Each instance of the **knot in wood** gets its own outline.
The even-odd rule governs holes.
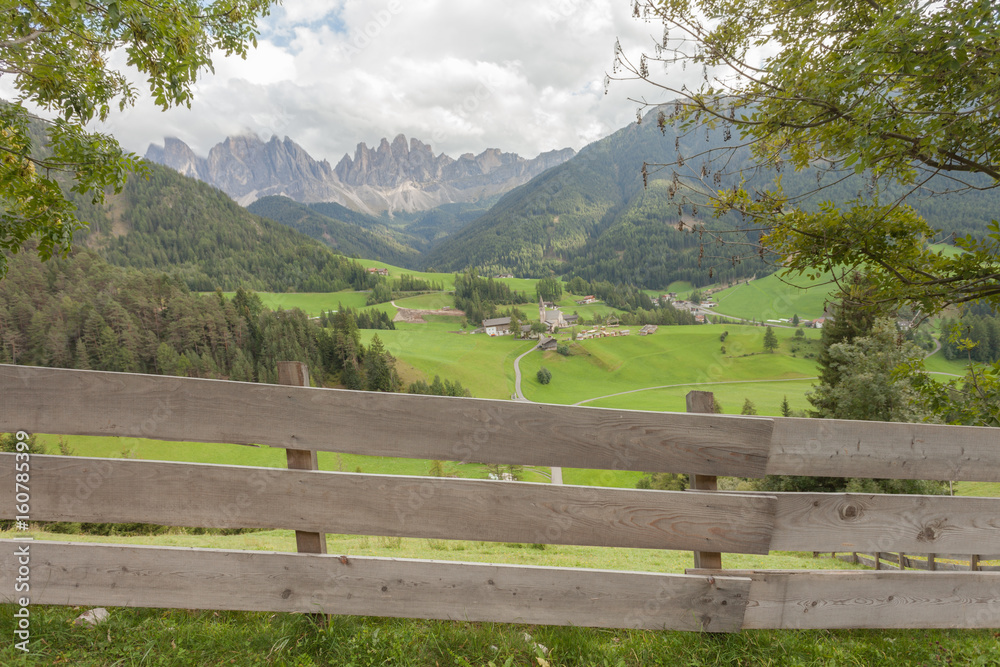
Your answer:
[[[864,512],[862,507],[858,504],[851,502],[848,503],[838,508],[839,518],[843,521],[854,521],[860,519]]]
[[[935,523],[924,526],[917,535],[917,540],[920,542],[933,542],[940,534],[940,527],[935,521]]]

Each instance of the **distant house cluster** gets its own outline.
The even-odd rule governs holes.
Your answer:
[[[376,274],[382,276],[389,276],[389,270],[386,268],[372,267],[368,267],[367,272],[371,274]]]
[[[599,300],[593,295],[587,295],[580,299],[575,301],[579,305],[587,305],[595,303]]]
[[[583,340],[595,338],[630,336],[630,329],[620,329],[612,327],[602,327],[596,328],[581,332],[577,336],[577,340]]]
[[[561,328],[577,325],[580,316],[573,314],[566,314],[550,302],[539,300],[539,321],[546,325],[547,332],[552,333]],[[511,317],[500,317],[483,320],[481,331],[490,336],[506,335],[511,333]],[[531,332],[531,324],[525,324],[520,326],[523,333]]]
[[[498,274],[494,277],[497,279],[501,279],[514,278],[514,275],[510,273],[500,273],[502,274]]]

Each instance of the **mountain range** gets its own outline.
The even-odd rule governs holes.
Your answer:
[[[544,171],[571,158],[576,152],[569,148],[543,153],[532,159],[490,148],[477,155],[469,153],[453,158],[442,153],[435,155],[430,145],[400,134],[391,141],[383,138],[376,149],[359,142],[353,158],[345,154],[334,168],[325,160],[317,160],[291,139],[273,136],[267,143],[252,133],[228,138],[212,148],[206,157],[197,156],[187,144],[177,138],[166,138],[163,146],[150,144],[145,156],[147,160],[170,167],[187,176],[201,180],[218,188],[244,206],[264,197],[280,195],[301,203],[334,202],[351,209],[370,214],[423,211],[447,204],[483,201],[523,184]]]
[[[729,235],[736,243],[719,246],[711,236],[693,231],[698,224],[710,231],[733,224],[733,219],[716,220],[704,205],[711,187],[729,187],[745,177],[750,187],[770,184],[777,172],[759,170],[746,149],[731,155],[725,172],[714,173],[715,166],[690,157],[685,166],[691,181],[675,180],[669,168],[643,174],[643,164],[671,163],[677,154],[695,156],[726,147],[731,138],[723,127],[685,134],[657,123],[654,110],[640,123],[632,123],[581,150],[546,153],[532,161],[495,150],[454,159],[434,154],[424,143],[399,137],[373,150],[361,143],[353,159],[346,156],[334,167],[314,160],[290,139],[262,142],[254,137],[231,137],[214,148],[207,159],[197,158],[184,143],[169,139],[162,149],[151,147],[150,156],[167,162],[182,173],[210,182],[230,182],[230,192],[254,193],[248,211],[290,227],[346,255],[378,259],[409,268],[454,272],[475,266],[486,273],[511,273],[524,277],[562,275],[659,289],[679,280],[702,285],[769,273],[774,267],[742,252],[741,240]],[[1000,190],[912,200],[915,209],[944,232],[981,236],[1000,204]],[[869,186],[863,175],[834,182],[819,169],[782,173],[784,192],[794,196],[814,191],[821,182],[826,201],[845,202]],[[379,192],[384,205],[390,191],[410,208],[384,208],[356,203],[366,193]],[[453,202],[456,191],[469,197],[467,201]],[[450,202],[419,211],[442,199]],[[439,185],[421,190],[418,183]],[[755,241],[751,232],[742,242]]]

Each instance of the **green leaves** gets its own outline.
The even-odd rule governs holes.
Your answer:
[[[138,94],[122,72],[109,68],[106,57],[114,50],[125,49],[129,63],[145,75],[151,96],[164,109],[181,104],[190,105],[192,87],[200,70],[210,66],[213,53],[244,55],[256,32],[256,18],[268,12],[270,0],[222,0],[207,3],[194,0],[162,0],[152,4],[139,0],[114,0],[107,2],[34,3],[17,0],[0,0],[0,70],[11,77],[20,94],[17,100],[0,107],[0,250],[18,251],[31,237],[38,240],[38,253],[44,258],[69,251],[73,232],[86,225],[75,217],[75,207],[62,196],[62,187],[92,194],[95,203],[103,201],[105,190],[121,191],[127,172],[144,173],[139,158],[123,150],[111,136],[86,131],[84,126],[95,118],[107,121],[113,104],[122,110],[134,104]],[[55,121],[30,117],[23,104],[32,103],[50,112]],[[0,253],[0,278],[6,273],[6,261]]]
[[[654,82],[619,57],[619,67],[680,96],[681,127],[692,132],[709,118],[724,119],[737,128],[758,164],[779,169],[786,161],[799,171],[823,165],[828,182],[854,175],[869,181],[866,189],[840,208],[786,197],[779,185],[766,189],[759,184],[719,191],[714,201],[717,214],[733,212],[766,230],[761,242],[791,271],[809,273],[833,266],[869,270],[877,284],[879,303],[910,303],[932,313],[950,304],[984,298],[1000,305],[1000,243],[996,237],[966,240],[963,255],[942,255],[926,247],[935,232],[904,203],[904,198],[1000,186],[1000,17],[992,0],[947,0],[931,3],[896,0],[875,3],[864,0],[665,0],[650,5],[672,33],[685,36],[663,44],[663,62],[702,62],[715,67],[714,77],[697,90],[671,87],[670,79]],[[727,148],[705,157],[711,164],[702,173],[724,170],[738,148]],[[688,156],[669,166],[690,171],[701,168]],[[714,95],[722,81],[727,95]],[[936,174],[935,193],[926,182]]]

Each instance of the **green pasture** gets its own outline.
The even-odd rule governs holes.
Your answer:
[[[483,334],[469,334],[447,333],[460,327],[460,320],[441,315],[427,324],[397,324],[397,331],[361,330],[362,343],[368,346],[373,336],[377,334],[389,352],[425,375],[429,382],[437,374],[444,380],[460,381],[476,398],[490,398],[509,399],[513,392],[513,359],[534,345],[536,341],[518,341],[509,336],[491,338]]]
[[[964,376],[968,365],[968,360],[954,359],[956,360],[947,360],[940,350],[938,352],[924,360],[926,370],[936,373],[943,373],[960,376]]]
[[[424,272],[407,269],[376,260],[362,259],[357,259],[358,263],[367,268],[373,267],[389,269],[389,274],[388,278],[390,281],[397,280],[404,274],[410,275],[418,279],[441,284],[444,290],[454,290],[454,274],[450,273]]]
[[[754,404],[759,415],[781,416],[781,402],[786,398],[793,412],[811,409],[805,395],[812,391],[816,380],[761,380],[754,382],[729,382],[703,385],[691,384],[659,389],[653,389],[618,395],[587,402],[586,406],[621,409],[678,412],[686,411],[685,397],[689,391],[712,391],[724,414],[740,414],[745,400],[750,399]]]
[[[816,361],[805,356],[818,354],[817,331],[804,341],[795,341],[791,329],[775,329],[782,348],[775,354],[763,353],[763,328],[738,325],[700,325],[696,326],[662,327],[652,336],[638,337],[637,326],[630,336],[579,341],[571,347],[572,355],[563,356],[553,351],[532,353],[522,360],[522,390],[530,400],[549,403],[573,403],[600,396],[648,387],[734,380],[749,381],[813,377],[817,374]],[[543,364],[552,372],[552,383],[540,385],[534,375]],[[719,342],[720,333],[730,331],[725,343]]]
[[[298,308],[311,316],[317,316],[324,311],[338,310],[338,304],[357,309],[365,307],[368,292],[346,290],[341,292],[321,293],[287,293],[257,292],[264,306],[272,310],[287,310]],[[225,296],[231,299],[236,293],[228,291]]]
[[[65,444],[74,455],[99,458],[120,458],[276,468],[285,468],[287,464],[285,450],[277,447],[187,442],[174,442],[148,439],[90,436],[65,436],[37,434],[38,440],[49,454],[60,454],[60,444]],[[430,474],[432,462],[428,460],[385,457],[326,452],[318,452],[319,469],[324,471],[359,472],[374,474],[425,476]],[[489,473],[482,464],[445,463],[445,474],[464,478],[486,479]],[[524,481],[545,481],[544,477],[527,468]]]
[[[772,275],[735,286],[715,293],[713,297],[718,304],[716,310],[721,314],[760,321],[765,321],[769,319],[791,318],[796,314],[802,319],[815,319],[823,316],[825,303],[835,288],[827,275],[814,282],[810,282],[806,277],[798,276],[780,278],[778,274]]]
[[[437,310],[447,307],[454,308],[454,293],[439,292],[425,294],[395,299],[394,301],[398,307],[420,310]]]

